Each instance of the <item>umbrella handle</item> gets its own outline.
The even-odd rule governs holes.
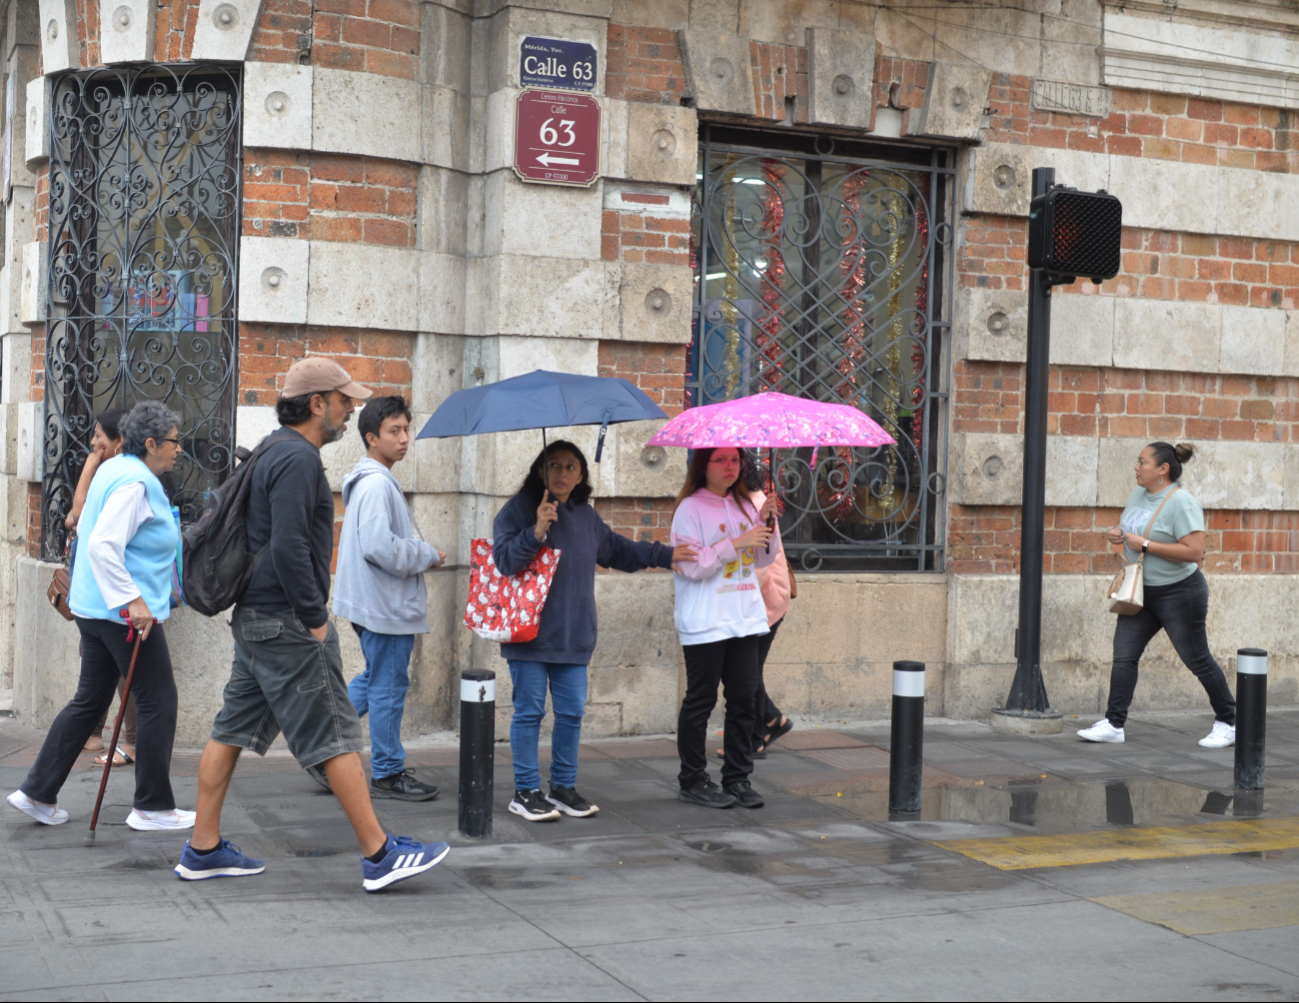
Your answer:
[[[605,439],[612,414],[612,408],[607,408],[605,413],[604,420],[599,433],[594,461],[598,465],[601,461]]]

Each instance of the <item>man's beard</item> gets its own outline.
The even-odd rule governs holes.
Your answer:
[[[329,415],[327,413],[323,418],[321,429],[322,445],[332,443],[342,438],[345,433],[347,421],[346,417],[340,422],[336,424],[330,421]]]

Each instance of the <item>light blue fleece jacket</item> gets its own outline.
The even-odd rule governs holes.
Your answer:
[[[382,464],[367,457],[360,460],[344,480],[342,494],[345,510],[335,576],[333,613],[375,633],[402,635],[428,632],[426,588],[422,573],[440,564],[436,548],[416,536],[407,504],[393,473]]]

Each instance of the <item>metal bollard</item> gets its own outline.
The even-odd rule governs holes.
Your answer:
[[[1235,787],[1250,790],[1261,790],[1264,786],[1265,733],[1267,701],[1267,651],[1255,648],[1244,648],[1237,651],[1237,705],[1234,783]]]
[[[462,835],[473,838],[483,838],[492,836],[495,701],[496,677],[492,670],[470,669],[462,671],[461,684],[460,756],[459,785],[459,830]]]
[[[919,812],[921,805],[923,726],[925,683],[925,664],[917,661],[895,661],[893,665],[893,686],[888,808],[890,812]]]

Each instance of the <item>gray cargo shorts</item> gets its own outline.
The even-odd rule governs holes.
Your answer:
[[[291,611],[261,611],[237,605],[232,622],[235,653],[231,676],[224,690],[223,704],[214,721],[211,740],[264,754],[281,731],[302,768],[315,766],[343,753],[360,752],[364,747],[362,728],[344,683],[338,635],[331,622],[324,642],[317,641]]]

